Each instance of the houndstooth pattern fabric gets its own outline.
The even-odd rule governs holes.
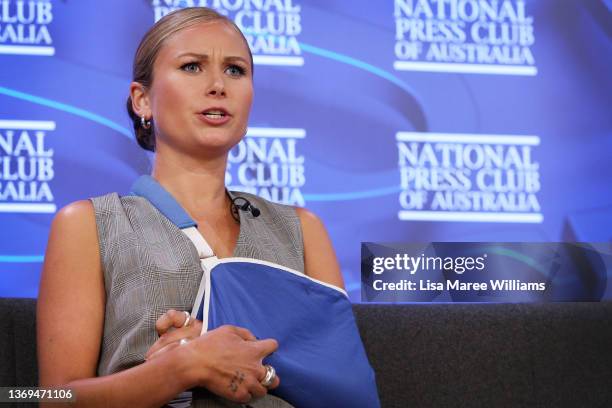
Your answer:
[[[189,239],[145,198],[134,196],[121,197],[114,193],[90,199],[94,207],[105,284],[106,302],[104,333],[97,375],[102,376],[124,370],[143,362],[145,353],[158,338],[155,328],[156,319],[169,309],[191,310],[202,274],[197,251]],[[299,220],[294,208],[270,202],[246,193],[240,193],[262,212],[256,219],[250,213],[240,212],[240,233],[233,255],[269,261],[303,272],[304,268],[303,239]],[[239,405],[217,400],[209,394],[204,393],[194,398],[193,407],[239,407]],[[292,406],[276,397],[269,396],[250,405],[254,407],[284,408]]]
[[[240,232],[235,251],[234,256],[256,259],[273,262],[304,273],[304,257],[303,240],[300,221],[293,207],[279,204],[275,204],[254,195],[239,192],[239,197],[245,197],[257,208],[262,212],[258,217],[253,217],[250,213],[240,212]],[[230,193],[233,199],[237,193]]]

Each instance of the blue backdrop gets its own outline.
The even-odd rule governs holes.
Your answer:
[[[280,202],[309,207],[325,221],[334,242],[351,300],[360,300],[360,242],[497,241],[610,241],[612,228],[612,114],[612,27],[610,0],[397,0],[373,1],[359,0],[240,0],[28,1],[4,0],[0,2],[0,296],[36,296],[49,227],[55,211],[69,202],[114,191],[126,193],[137,175],[150,172],[150,158],[135,143],[124,106],[131,77],[131,64],[139,39],[156,20],[173,8],[194,5],[213,6],[234,19],[246,32],[255,57],[255,101],[247,137],[231,154],[226,181],[231,188],[251,191]]]

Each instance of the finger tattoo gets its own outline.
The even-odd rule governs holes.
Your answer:
[[[230,382],[229,387],[234,394],[238,389],[239,385],[243,382],[245,378],[245,374],[238,370],[236,370],[236,371]]]

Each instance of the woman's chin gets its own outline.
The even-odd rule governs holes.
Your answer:
[[[199,156],[208,157],[225,156],[231,149],[235,145],[240,141],[240,139],[236,140],[235,138],[217,138],[207,137],[196,140],[198,141],[192,144],[191,153],[195,153]]]
[[[186,132],[182,136],[173,140],[169,138],[164,141],[159,140],[160,144],[163,143],[169,149],[188,154],[190,156],[195,156],[208,158],[226,155],[232,147],[239,143],[242,137],[233,132],[228,129],[198,129],[197,131],[190,134]],[[166,149],[159,146],[158,153],[162,153]]]
[[[229,129],[219,128],[210,128],[208,129],[200,130],[196,137],[199,143],[203,145],[207,145],[219,147],[224,146],[230,146],[230,148],[236,144],[242,139],[242,135],[235,134],[237,133]]]

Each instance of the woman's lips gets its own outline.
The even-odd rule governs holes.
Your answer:
[[[198,116],[201,120],[207,124],[214,126],[218,126],[222,125],[226,123],[230,120],[231,116],[225,110],[221,109],[208,109],[208,110],[201,112]]]

